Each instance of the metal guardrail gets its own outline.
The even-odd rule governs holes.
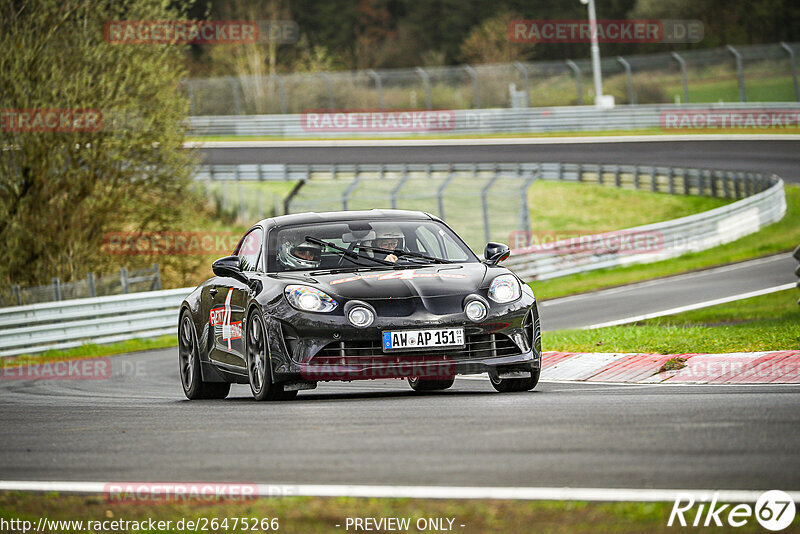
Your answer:
[[[798,245],[794,251],[793,256],[796,259],[800,262],[800,245]],[[799,264],[795,271],[795,274],[800,278],[800,266]],[[798,289],[800,289],[800,279],[797,284]],[[800,298],[798,301],[798,305],[800,305]]]
[[[81,346],[86,343],[109,343],[130,339],[175,334],[178,321],[177,312],[182,301],[194,288],[182,288],[162,291],[156,291],[46,303],[0,309],[0,357],[41,352],[53,349],[63,349]]]
[[[522,249],[515,250],[506,265],[526,279],[543,279],[607,267],[659,260],[691,250],[703,250],[742,237],[782,218],[786,209],[782,180],[776,176],[753,173],[661,167],[543,163],[506,166],[495,164],[483,191],[499,180],[507,180],[517,188],[526,187],[535,179],[597,184],[678,194],[711,195],[734,199],[746,197],[731,204],[695,215],[617,232],[654,232],[662,237],[663,246],[657,251],[646,254],[627,254],[623,251],[593,249],[552,253]],[[86,343],[106,343],[135,338],[173,334],[177,327],[177,312],[181,302],[193,288],[177,289],[47,303],[0,309],[0,357],[76,347]],[[504,211],[520,218],[518,228],[527,231],[530,221],[508,205],[508,197],[503,196]],[[290,167],[289,177],[305,173],[313,183],[315,172],[322,172],[311,165],[301,169]],[[394,172],[392,165],[379,166],[379,177]],[[353,180],[342,184],[352,193]],[[339,181],[328,176],[323,182],[330,184]],[[398,180],[387,190],[397,192]],[[432,176],[436,169],[429,165],[426,170]],[[452,181],[452,174],[441,183],[447,185]],[[490,217],[484,217],[484,225],[488,224]],[[482,205],[487,206],[485,194]],[[471,212],[470,219],[478,219]]]
[[[117,275],[97,276],[93,273],[89,273],[86,278],[68,282],[63,282],[57,277],[53,277],[51,285],[26,287],[15,285],[8,287],[0,287],[0,305],[15,305],[20,306],[37,303],[103,296],[118,294],[125,294],[141,291],[154,291],[162,289],[160,272],[158,264],[153,264],[151,269],[138,269],[129,272],[124,266]]]
[[[536,108],[458,110],[448,111],[452,125],[444,129],[433,126],[430,130],[393,128],[389,131],[378,131],[368,128],[317,129],[308,125],[301,114],[232,116],[193,116],[188,119],[188,134],[194,136],[264,136],[285,138],[322,137],[326,138],[349,137],[370,137],[427,134],[445,135],[554,132],[657,129],[676,131],[668,120],[670,113],[716,113],[741,111],[752,112],[764,111],[768,114],[785,113],[797,115],[800,107],[797,103],[767,103],[673,104],[647,105],[624,105],[609,109],[599,109],[593,106],[540,107]],[[281,168],[277,165],[252,165],[241,171],[257,175],[260,171],[266,179],[280,179]],[[765,129],[780,129],[781,124],[772,124],[770,115],[765,126],[757,124],[752,126]],[[682,131],[692,131],[695,127],[682,127]],[[796,121],[785,126],[798,127]],[[370,112],[375,118],[382,112]]]
[[[770,176],[752,173],[734,179],[722,172],[686,168],[679,185],[673,184],[674,190],[707,191],[745,188],[750,196],[725,206],[678,219],[621,230],[605,234],[582,236],[576,241],[550,243],[547,247],[534,247],[514,250],[506,265],[527,280],[543,280],[598,269],[658,261],[678,256],[684,253],[704,250],[733,241],[780,220],[786,211],[783,181],[775,175]],[[624,238],[637,238],[641,241],[649,239],[656,244],[638,249],[625,248]],[[577,169],[571,177],[575,181],[583,181],[584,169]],[[674,169],[669,169],[670,176],[674,177]],[[616,246],[608,247],[613,242]]]

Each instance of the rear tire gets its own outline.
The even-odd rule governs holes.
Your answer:
[[[255,400],[260,401],[288,400],[296,397],[298,391],[284,391],[282,384],[272,382],[271,358],[269,356],[269,346],[266,328],[259,312],[254,312],[248,321],[246,343],[246,361],[251,391]]]
[[[441,379],[422,379],[418,377],[408,377],[407,379],[410,386],[414,391],[421,392],[445,390],[451,387],[454,383],[455,378]]]
[[[212,399],[224,399],[230,393],[230,383],[222,382],[204,382],[202,378],[199,351],[193,323],[188,312],[184,312],[181,317],[178,335],[179,341],[179,368],[184,394],[189,400]]]
[[[496,373],[489,373],[490,380],[493,386],[497,391],[502,393],[511,392],[520,392],[529,391],[535,388],[538,383],[541,369],[531,370],[531,376],[528,378],[499,378]]]

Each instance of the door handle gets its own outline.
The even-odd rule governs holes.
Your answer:
[[[218,292],[218,289],[216,288],[211,288],[209,292],[212,297],[216,296]]]

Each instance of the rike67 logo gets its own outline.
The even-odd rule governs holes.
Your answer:
[[[700,498],[688,493],[679,493],[676,498],[666,526],[678,525],[683,527],[690,526],[696,527],[723,526],[741,527],[749,523],[754,517],[761,526],[770,531],[782,531],[791,525],[796,515],[795,503],[791,495],[779,490],[771,490],[760,495],[754,506],[747,504],[722,504],[719,500],[719,493],[714,493],[710,501],[707,496]]]

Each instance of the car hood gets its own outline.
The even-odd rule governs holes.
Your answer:
[[[364,300],[408,298],[419,297],[424,298],[454,295],[465,295],[475,291],[482,286],[488,268],[479,262],[468,264],[440,264],[427,267],[353,272],[349,273],[315,274],[308,279],[315,282],[315,286],[329,294],[349,300],[353,299]]]

